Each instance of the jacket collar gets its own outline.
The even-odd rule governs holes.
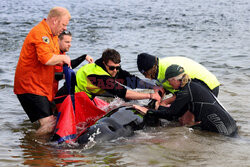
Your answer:
[[[52,36],[53,36],[52,32],[48,24],[47,23],[45,17],[42,21],[42,23],[44,26],[47,32]]]
[[[105,71],[108,73],[108,72],[103,62],[103,60],[104,59],[100,58],[96,60],[95,63],[95,64],[99,66]],[[111,77],[113,78],[117,78],[117,77],[119,73],[119,70],[117,74],[115,77]]]

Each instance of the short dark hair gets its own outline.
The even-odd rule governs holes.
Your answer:
[[[62,32],[58,37],[61,41],[62,40],[64,36],[65,35],[72,36],[71,32],[66,30]]]
[[[107,64],[109,60],[113,61],[116,65],[117,64],[121,62],[121,60],[119,52],[118,52],[114,49],[109,49],[109,48],[105,50],[102,54],[102,58],[105,64]]]

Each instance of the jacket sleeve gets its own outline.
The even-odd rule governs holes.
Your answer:
[[[150,109],[148,110],[147,114],[152,115],[159,118],[163,118],[169,120],[169,121],[178,119],[180,117],[187,111],[189,106],[188,105],[190,102],[191,98],[190,93],[187,88],[185,89],[184,87],[184,89],[179,91],[176,96],[176,100],[172,103],[170,107],[166,107],[160,106],[158,110],[154,110]]]
[[[105,75],[101,75],[91,74],[93,75],[89,75],[88,78],[91,82],[93,85],[97,86],[102,89],[115,96],[117,96],[121,98],[125,98],[127,90],[127,89],[113,78],[109,76]]]
[[[151,83],[143,81],[143,80],[136,76],[131,74],[128,72],[124,70],[120,69],[119,73],[118,74],[118,81],[124,85],[125,85],[133,89],[139,88],[144,89],[153,89],[153,88],[155,85]],[[120,82],[121,81],[123,82]]]
[[[75,68],[85,60],[87,55],[85,54],[75,59],[71,60],[71,66],[73,70]]]

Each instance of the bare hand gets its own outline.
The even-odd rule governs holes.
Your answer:
[[[69,68],[71,65],[71,61],[69,56],[65,55],[63,62],[64,64],[68,64]]]
[[[156,101],[155,106],[155,110],[159,110],[158,109],[160,105],[160,102],[158,101]]]
[[[143,115],[145,115],[147,113],[148,109],[145,107],[144,107],[137,105],[133,105],[133,109],[134,108],[138,111]]]
[[[88,55],[87,54],[85,59],[90,63],[93,63],[94,61],[94,59],[90,56]]]
[[[161,101],[161,97],[158,92],[159,91],[155,91],[155,92],[151,94],[151,99],[154,99],[159,102]]]
[[[163,97],[165,93],[165,89],[161,86],[154,86],[154,89],[153,87],[154,91],[159,92],[163,93],[162,94],[161,98],[162,97]]]
[[[159,106],[170,107],[171,105],[172,104],[168,104],[164,101],[166,100],[162,101],[161,102],[159,105]]]
[[[176,97],[176,95],[173,95],[173,96],[166,99],[160,102],[162,103],[160,105],[166,106],[173,103],[175,101]]]

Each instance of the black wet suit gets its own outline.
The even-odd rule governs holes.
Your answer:
[[[170,121],[172,120],[176,120],[184,114],[188,110],[193,113],[195,117],[195,121],[200,121],[202,122],[198,125],[202,130],[206,130],[216,132],[228,136],[234,136],[237,132],[237,128],[235,120],[233,119],[208,88],[204,87],[201,83],[194,80],[192,80],[177,92],[176,96],[176,100],[172,103],[170,107],[166,107],[160,106],[158,110],[149,109],[146,115],[151,117],[164,118]]]

